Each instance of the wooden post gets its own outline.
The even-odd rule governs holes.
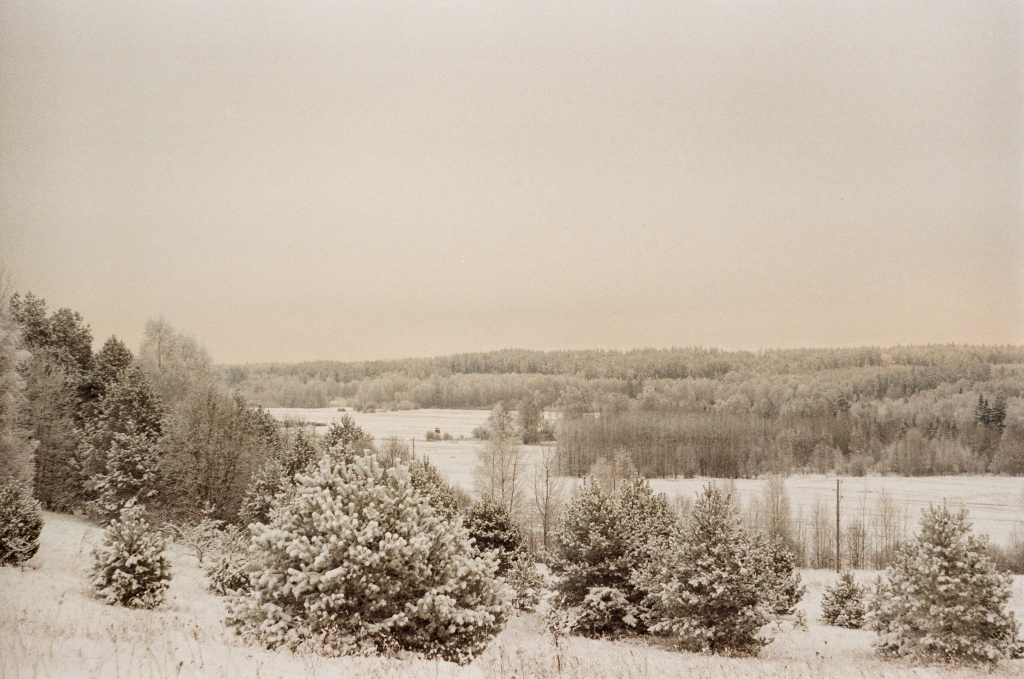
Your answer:
[[[412,438],[411,443],[412,441],[412,452],[411,450],[412,459],[415,460],[415,438]]]
[[[836,494],[836,556],[837,560],[836,567],[836,572],[841,573],[841,562],[840,539],[841,535],[840,530],[840,479],[837,477]]]

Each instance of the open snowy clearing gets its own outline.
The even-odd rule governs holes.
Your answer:
[[[899,477],[895,476],[841,477],[842,514],[850,519],[859,518],[864,511],[869,517],[882,490],[890,496],[898,507],[907,509],[908,529],[916,527],[920,511],[931,503],[967,507],[975,531],[989,535],[995,543],[1006,544],[1015,529],[1024,536],[1024,477],[985,476]],[[472,430],[485,422],[489,413],[483,410],[453,410],[431,409],[369,413],[339,412],[337,408],[311,409],[273,408],[268,411],[278,419],[328,424],[346,415],[351,416],[359,426],[378,439],[394,435],[408,441],[414,438],[417,456],[426,455],[448,481],[473,491],[473,472],[482,443],[470,438]],[[809,518],[817,500],[834,509],[836,477],[820,475],[791,475],[785,480],[793,511]],[[669,498],[692,497],[709,481],[700,477],[691,479],[652,479],[651,484],[656,492],[665,493]],[[736,493],[744,504],[753,496],[761,494],[764,482],[756,479],[740,479],[732,482]],[[425,432],[437,428],[465,441],[423,441]],[[530,458],[540,447],[526,447]]]
[[[175,545],[170,550],[174,576],[167,603],[156,611],[135,611],[107,606],[89,594],[86,576],[92,546],[101,537],[99,529],[75,518],[47,513],[40,552],[25,568],[0,568],[0,679],[39,679],[187,677],[248,678],[335,677],[575,678],[736,677],[993,677],[986,670],[938,667],[917,667],[879,659],[870,649],[872,633],[826,627],[819,624],[821,589],[836,576],[825,571],[802,571],[809,590],[800,606],[809,620],[808,630],[774,630],[774,640],[758,658],[724,658],[672,652],[638,640],[613,642],[572,638],[555,647],[536,614],[515,617],[484,654],[468,667],[421,659],[331,658],[270,651],[245,645],[222,623],[223,601],[205,591],[203,576],[194,557]],[[1024,660],[1001,664],[993,676],[1024,677]],[[1019,618],[1024,616],[1024,578],[1017,577],[1012,604]],[[857,579],[868,582],[874,574],[861,571]]]

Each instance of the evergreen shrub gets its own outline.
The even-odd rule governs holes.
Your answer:
[[[39,540],[43,525],[42,510],[41,504],[33,498],[27,489],[19,483],[15,482],[0,486],[0,565],[20,565],[34,556],[39,548]]]

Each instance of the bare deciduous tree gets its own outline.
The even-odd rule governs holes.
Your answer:
[[[488,434],[487,440],[480,454],[480,461],[476,473],[476,481],[477,489],[483,496],[492,498],[506,508],[512,516],[517,516],[522,504],[522,489],[525,473],[525,461],[512,415],[499,405],[493,409],[485,426]]]
[[[550,446],[544,446],[534,461],[533,468],[533,508],[541,533],[542,545],[546,550],[549,546],[551,536],[565,502],[566,494],[566,483],[564,478],[559,475],[557,450]]]
[[[153,377],[154,383],[164,402],[171,409],[186,398],[192,390],[210,381],[212,376],[210,356],[194,337],[176,331],[163,319],[155,320],[151,319],[147,322],[141,344],[139,358],[141,363]]]

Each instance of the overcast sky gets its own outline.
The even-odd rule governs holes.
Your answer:
[[[160,317],[204,342],[217,362],[403,357],[513,347],[546,349],[700,345],[729,349],[941,342],[1024,343],[1024,173],[1022,169],[1024,34],[1021,2],[692,2],[580,1],[152,2],[0,0],[0,258],[13,272],[17,287],[83,313],[99,342],[113,332],[137,347],[146,318]]]

